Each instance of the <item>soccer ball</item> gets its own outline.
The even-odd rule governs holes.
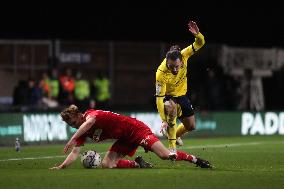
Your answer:
[[[99,153],[93,150],[87,150],[89,151],[85,151],[81,156],[81,162],[84,168],[96,168],[100,166],[101,162],[101,157]]]

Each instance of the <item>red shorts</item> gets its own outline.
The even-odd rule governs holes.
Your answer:
[[[152,133],[151,134],[145,135],[142,138],[141,136],[139,142],[135,142],[133,143],[128,140],[119,139],[113,144],[109,150],[109,151],[116,152],[125,156],[127,155],[131,157],[134,155],[138,147],[141,146],[146,150],[144,151],[151,151],[151,146],[156,142],[160,140]]]

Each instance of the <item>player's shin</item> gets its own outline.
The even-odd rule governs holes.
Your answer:
[[[117,168],[138,168],[139,166],[135,161],[120,159],[117,163],[116,169]]]
[[[170,126],[169,124],[168,133],[169,149],[175,151],[176,149],[176,126],[175,124]]]
[[[197,159],[194,155],[188,154],[185,152],[181,151],[177,151],[177,154],[176,161],[188,161],[194,163],[196,163]]]
[[[182,123],[180,123],[177,128],[176,135],[177,138],[182,136],[184,134],[188,132],[189,132],[184,126]]]

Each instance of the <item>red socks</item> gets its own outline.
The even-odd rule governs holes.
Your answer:
[[[196,157],[192,155],[186,153],[182,151],[177,151],[177,156],[176,161],[188,161],[194,163],[196,162]],[[137,165],[135,161],[130,160],[120,159],[117,163],[117,167],[115,168],[137,168]]]
[[[196,161],[196,157],[192,155],[186,153],[182,151],[177,151],[177,156],[176,161],[180,161],[184,160],[185,161],[189,161],[195,163]]]
[[[115,168],[136,168],[137,166],[136,167],[136,162],[134,161],[128,160],[120,159],[117,164],[117,167]]]

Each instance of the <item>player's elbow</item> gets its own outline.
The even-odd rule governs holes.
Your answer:
[[[204,47],[205,41],[205,40],[206,39],[202,38],[197,41],[198,47],[199,50],[203,45]]]
[[[201,33],[199,40],[200,38],[201,43],[204,44],[205,44],[205,39],[203,35]]]
[[[203,36],[202,43],[201,41],[202,47],[205,43],[205,40]]]
[[[203,35],[200,33],[198,36],[198,38],[196,38],[196,42],[197,46],[198,49],[202,47],[205,43],[205,39]]]
[[[203,37],[203,40],[201,42],[201,47],[205,45],[205,39]]]

